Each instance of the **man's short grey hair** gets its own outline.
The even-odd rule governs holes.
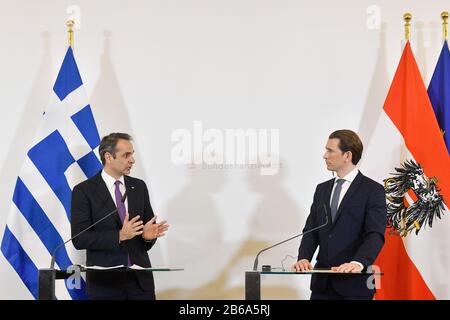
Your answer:
[[[116,153],[116,148],[118,140],[122,139],[124,140],[131,141],[132,139],[131,135],[130,135],[126,133],[112,133],[108,135],[103,137],[100,144],[99,149],[99,153],[101,160],[101,161],[104,166],[106,162],[105,159],[105,154],[110,153],[115,159]]]

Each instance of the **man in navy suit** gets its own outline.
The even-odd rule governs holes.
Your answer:
[[[120,265],[130,265],[134,264],[144,267],[152,267],[147,251],[151,249],[157,238],[163,236],[168,228],[166,221],[156,222],[156,218],[151,207],[147,187],[144,181],[128,176],[134,163],[134,151],[130,135],[123,133],[112,133],[102,139],[99,148],[99,153],[104,168],[98,174],[74,187],[72,194],[71,221],[72,237],[98,221],[117,208],[117,213],[106,219],[74,239],[73,243],[76,249],[86,249],[86,266],[94,265],[108,267]],[[88,272],[87,277],[87,293],[93,299],[155,299],[154,284],[152,272],[112,272]]]
[[[292,267],[297,271],[309,271],[313,268],[310,262],[318,246],[319,248],[315,268],[329,268],[342,274],[313,274],[311,281],[311,300],[321,299],[372,299],[375,291],[371,279],[366,275],[346,275],[341,273],[357,273],[367,269],[375,260],[384,245],[384,234],[386,226],[386,201],[384,189],[382,185],[363,175],[356,166],[362,156],[363,146],[357,134],[349,130],[337,130],[330,135],[325,148],[324,158],[328,169],[336,173],[337,177],[317,185],[312,206],[304,228],[304,232],[321,225],[328,221],[327,225],[303,237],[298,251],[298,262]]]

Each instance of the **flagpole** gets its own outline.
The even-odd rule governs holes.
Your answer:
[[[406,46],[410,40],[411,30],[411,26],[412,14],[407,12],[408,13],[404,13],[403,17],[404,23],[405,21],[404,28],[404,33],[405,39],[401,41],[401,51],[403,55],[403,53]],[[402,163],[407,159],[412,156],[411,155],[409,151],[406,146],[406,145],[403,144],[400,149],[401,153],[400,157]]]
[[[447,40],[448,38],[448,21],[449,13],[446,11],[445,11],[441,13],[441,17],[443,21],[443,36],[444,40]]]
[[[68,38],[69,46],[73,48],[74,40],[73,31],[73,27],[75,23],[75,21],[73,20],[68,20],[66,23],[67,28],[68,26]]]
[[[405,22],[405,39],[406,41],[410,41],[411,27],[411,23],[412,15],[409,13],[405,13],[403,16],[403,18]]]

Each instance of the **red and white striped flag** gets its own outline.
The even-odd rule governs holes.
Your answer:
[[[386,232],[386,243],[375,264],[379,266],[384,274],[381,278],[381,287],[377,290],[376,299],[450,299],[450,283],[447,279],[447,274],[450,269],[450,216],[445,204],[450,205],[450,159],[420,73],[409,42],[407,42],[386,99],[383,109],[362,164],[363,171],[385,184],[387,189],[389,226]]]

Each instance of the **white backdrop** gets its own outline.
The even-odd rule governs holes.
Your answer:
[[[158,299],[242,299],[244,295],[244,271],[252,267],[254,255],[260,248],[298,233],[305,222],[316,184],[331,177],[321,159],[328,134],[335,129],[348,128],[358,131],[367,146],[400,57],[404,11],[412,12],[412,45],[427,86],[441,48],[441,11],[450,9],[448,1],[352,0],[341,1],[261,0],[203,0],[31,1],[0,1],[0,104],[3,116],[0,132],[4,142],[4,151],[0,153],[0,236],[3,232],[17,175],[47,101],[67,46],[65,22],[67,6],[75,5],[80,9],[81,27],[75,34],[75,54],[101,135],[114,131],[127,131],[134,136],[138,162],[132,175],[143,178],[149,185],[152,205],[159,216],[168,220],[172,227],[151,252],[153,264],[185,267],[185,272],[155,275]],[[251,169],[206,170],[173,164],[170,153],[175,144],[170,138],[175,129],[184,128],[193,132],[194,121],[201,121],[205,129],[279,129],[281,169],[276,176],[263,176]],[[288,299],[304,299],[309,297],[309,278],[263,278],[263,298]],[[0,254],[0,299],[30,299],[31,295],[4,257]],[[278,267],[287,254],[295,255],[299,241],[294,241],[260,257],[260,263]],[[295,260],[288,258],[285,263],[289,265]]]

